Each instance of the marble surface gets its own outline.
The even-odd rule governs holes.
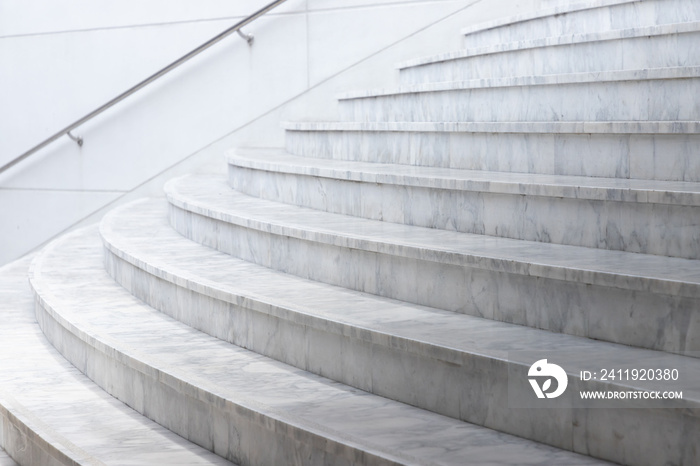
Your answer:
[[[238,148],[229,152],[227,159],[230,166],[265,171],[341,179],[358,182],[420,187],[460,191],[473,191],[500,194],[509,194],[637,203],[666,204],[681,206],[700,206],[700,182],[669,182],[649,180],[539,174],[528,174],[470,170],[382,163],[330,160],[295,156],[281,149],[273,148]]]
[[[17,462],[16,464],[7,454],[4,450],[0,448],[0,466],[17,466]]]
[[[339,113],[342,120],[361,121],[573,121],[662,120],[667,121],[700,119],[700,102],[690,97],[700,92],[700,66],[534,76],[495,78],[457,82],[419,84],[392,89],[351,92],[340,96]]]
[[[298,125],[301,129],[287,130],[285,140],[286,150],[293,154],[324,159],[412,165],[416,166],[523,173],[680,181],[700,181],[700,158],[695,156],[700,150],[700,131],[683,134],[609,133],[579,132],[563,133],[558,131],[560,124],[549,125],[553,132],[531,131],[537,129],[537,124],[522,124],[522,132],[509,132],[513,124],[464,124],[464,131],[428,127],[431,123],[397,123],[393,125],[381,123],[348,123],[347,127],[340,125]],[[383,130],[388,126],[394,126],[392,130]],[[442,124],[431,124],[438,127]]]
[[[99,388],[61,356],[45,338],[35,319],[32,293],[27,282],[27,273],[30,257],[0,268],[0,432],[4,433],[0,442],[22,465],[77,464],[104,465],[114,464],[126,465],[169,464],[178,465],[222,465],[231,463],[196,446],[140,415]],[[0,456],[0,465],[15,464]]]
[[[229,158],[229,185],[237,191],[259,198],[331,212],[389,222],[533,241],[696,259],[700,258],[700,184],[692,183],[487,172],[388,164],[334,161],[293,156],[279,149],[236,150]]]
[[[455,121],[433,122],[377,122],[343,121],[321,122],[289,121],[282,123],[282,127],[291,131],[335,131],[392,132],[439,132],[492,133],[542,133],[571,134],[580,133],[601,134],[668,135],[691,135],[700,132],[700,121],[561,121],[551,122],[535,121],[513,122],[459,122]]]
[[[309,279],[414,303],[491,319],[637,346],[674,352],[694,351],[700,348],[697,330],[700,325],[697,284],[700,273],[697,261],[514,240],[395,224],[323,212],[252,198],[233,191],[220,179],[205,177],[187,177],[169,182],[165,189],[170,202],[169,217],[174,228],[188,238],[245,260]]]
[[[504,26],[511,26],[516,23],[569,13],[596,8],[602,8],[619,4],[629,3],[639,1],[637,0],[582,0],[563,5],[557,5],[550,7],[504,17],[463,28],[460,33],[467,35],[489,30]]]
[[[397,63],[394,67],[399,70],[404,70],[409,68],[435,64],[453,60],[533,48],[547,47],[587,42],[594,42],[633,38],[643,36],[660,36],[672,34],[680,34],[698,31],[698,21],[676,23],[640,26],[622,29],[605,30],[574,34],[566,34],[521,40],[512,42],[492,44],[488,46],[476,48],[468,48],[427,56],[414,58]]]
[[[168,227],[164,202],[156,200],[130,204],[108,214],[99,227],[106,249],[106,267],[109,273],[138,298],[175,318],[219,338],[292,365],[383,396],[446,415],[529,438],[542,440],[570,449],[570,438],[581,437],[596,445],[599,437],[571,423],[571,418],[597,417],[584,409],[571,411],[571,406],[558,408],[556,417],[551,410],[520,410],[507,407],[515,389],[525,391],[520,396],[530,395],[530,385],[505,389],[506,384],[493,388],[494,381],[510,379],[514,365],[529,366],[532,351],[547,349],[568,371],[577,389],[652,388],[641,384],[575,382],[580,370],[596,370],[599,363],[619,367],[643,361],[646,367],[679,368],[687,382],[671,387],[684,390],[685,407],[695,411],[700,401],[700,391],[688,381],[700,378],[700,360],[519,327],[380,298],[283,274],[229,256],[185,239]],[[669,429],[680,436],[670,442],[675,445],[689,427],[700,423],[676,410],[668,410]],[[657,411],[648,403],[647,414],[634,416],[647,426]],[[609,423],[610,430],[618,430],[627,414],[620,410],[618,420]],[[641,440],[628,433],[626,441],[637,444]],[[663,453],[667,459],[677,453]]]
[[[369,394],[308,373],[201,333],[149,307],[116,284],[103,269],[101,245],[95,227],[68,234],[48,246],[34,262],[31,282],[39,297],[38,319],[50,340],[66,342],[60,345],[66,356],[106,388],[186,437],[194,438],[247,464],[277,464],[281,462],[304,464],[464,464],[466,460],[482,464],[597,464],[595,460],[462,422]],[[178,410],[171,409],[170,403],[177,403]]]
[[[697,261],[638,254],[520,241],[395,224],[327,213],[258,199],[239,194],[229,188],[224,178],[202,175],[189,175],[169,181],[165,189],[170,203],[178,207],[228,222],[287,236],[309,239],[354,248],[359,248],[456,265],[467,265],[482,268],[549,278],[691,297],[700,297],[700,268]]]
[[[697,45],[700,35],[700,22],[689,22],[583,34],[549,37],[541,39],[494,45],[490,47],[463,50],[400,64],[400,84],[407,85],[425,82],[460,81],[469,79],[514,76],[544,75],[598,71],[624,70],[687,66],[700,64],[700,49]]]
[[[463,43],[466,48],[485,46],[496,43],[505,43],[519,40],[588,32],[629,28],[643,25],[666,24],[691,21],[700,19],[700,10],[695,2],[683,0],[646,0],[640,1],[587,2],[540,11],[527,16],[507,18],[488,24],[469,28],[462,31],[465,36]]]

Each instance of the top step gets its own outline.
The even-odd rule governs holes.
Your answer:
[[[398,65],[401,85],[429,82],[459,81],[478,78],[508,77],[654,68],[688,66],[700,63],[700,50],[694,46],[700,39],[700,21],[638,27],[580,34],[572,34],[506,43],[498,43],[486,47],[466,49],[407,61]]]
[[[498,20],[463,29],[465,48],[477,48],[502,43],[506,43],[571,34],[583,34],[591,32],[599,32],[636,27],[685,22],[700,20],[700,3],[683,0],[591,0]]]

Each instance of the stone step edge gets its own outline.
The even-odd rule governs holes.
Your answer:
[[[696,134],[700,133],[700,121],[568,121],[546,122],[371,122],[349,121],[315,122],[301,121],[288,121],[281,124],[282,128],[288,131],[359,132],[389,132],[486,133],[593,134]]]
[[[38,448],[61,464],[68,466],[78,466],[88,464],[95,466],[101,466],[106,465],[58,433],[22,405],[4,390],[0,387],[0,423],[4,422],[2,418],[6,418],[9,424],[4,429],[15,428],[23,438],[27,440],[25,448]],[[12,448],[4,445],[0,445],[5,449],[5,453],[11,458]],[[5,439],[0,438],[0,443]]]
[[[475,347],[459,347],[459,341],[452,345],[433,341],[429,338],[418,338],[401,334],[375,324],[360,324],[342,320],[336,315],[324,315],[288,298],[278,298],[222,284],[152,257],[146,259],[138,257],[136,251],[128,251],[124,243],[117,245],[116,234],[110,227],[111,222],[147,201],[137,201],[118,208],[106,215],[100,227],[100,232],[104,246],[110,253],[144,272],[178,286],[214,299],[241,306],[268,315],[325,332],[364,341],[461,366],[463,362],[462,355],[475,356],[502,361],[526,367],[532,363],[528,360],[509,359],[500,351]],[[563,340],[569,341],[571,345],[584,351],[597,346],[604,346],[612,351],[624,351],[628,357],[622,360],[631,361],[630,354],[638,354],[641,361],[663,354],[665,367],[678,367],[672,362],[683,361],[700,367],[700,363],[685,356],[590,339],[583,337],[553,333],[549,331],[440,310],[424,306],[409,304],[393,299],[371,295],[276,272],[256,264],[248,263],[253,268],[277,277],[283,276],[291,282],[315,286],[321,292],[341,289],[344,295],[369,298],[377,302],[377,307],[381,309],[380,303],[403,304],[415,312],[418,308],[428,316],[438,314],[443,317],[448,316],[456,322],[486,322],[495,328],[517,328],[523,332],[538,336],[537,340],[545,347],[550,347],[548,343]],[[633,382],[619,383],[614,380],[607,383],[597,382],[609,388],[643,389]],[[700,406],[700,396],[697,400],[685,395],[691,394],[685,389],[683,402],[689,406]],[[580,371],[592,369],[585,365],[567,370],[568,376],[579,377]],[[237,263],[246,262],[217,251],[224,262]],[[205,251],[211,249],[183,238],[182,243],[192,243],[191,247]],[[513,353],[530,350],[532,346],[526,345],[521,348],[509,349]]]
[[[470,49],[465,49],[407,60],[396,64],[394,68],[400,70],[468,58],[541,48],[617,40],[636,39],[644,37],[653,37],[669,35],[690,33],[700,31],[700,21],[665,24],[623,29],[618,29],[600,32],[581,33],[526,40]]]
[[[32,263],[29,278],[36,302],[49,317],[85,344],[128,368],[152,377],[160,383],[183,392],[204,403],[214,403],[220,405],[231,404],[240,409],[256,413],[266,418],[268,422],[286,430],[290,429],[303,431],[325,441],[335,442],[360,451],[366,455],[398,463],[405,462],[407,458],[403,457],[400,452],[389,453],[360,442],[350,436],[313,423],[307,419],[297,419],[289,413],[283,413],[260,402],[238,394],[234,397],[222,395],[223,390],[214,382],[206,381],[179,368],[167,365],[154,356],[149,356],[138,349],[107,335],[101,334],[96,328],[84,328],[71,322],[58,310],[51,305],[51,301],[57,299],[42,284],[41,270],[44,256],[71,238],[82,234],[91,227],[86,227],[67,234],[51,242],[39,253]]]
[[[586,1],[582,1],[572,4],[542,9],[493,20],[462,28],[459,33],[463,35],[468,35],[518,23],[543,18],[586,10],[600,8],[628,3],[636,3],[641,0],[590,0]]]
[[[72,327],[80,333],[73,334],[81,345],[85,345],[102,353],[110,359],[123,365],[132,372],[142,372],[140,365],[149,369],[153,379],[157,384],[175,389],[178,395],[192,398],[210,405],[225,407],[227,411],[235,410],[238,416],[243,412],[250,412],[256,416],[250,422],[260,424],[272,435],[279,433],[331,455],[341,448],[349,450],[344,456],[362,460],[362,464],[427,464],[425,458],[394,448],[377,444],[371,437],[358,439],[357,435],[339,431],[334,427],[321,425],[306,416],[290,413],[286,409],[271,407],[264,403],[239,396],[240,392],[224,386],[220,382],[210,381],[210,377],[196,375],[182,368],[177,362],[165,363],[157,357],[150,356],[151,362],[160,363],[160,368],[138,361],[140,350],[127,343],[115,346],[111,344],[115,339],[105,334],[88,322],[77,320],[75,325],[67,320],[61,312],[66,303],[59,301],[54,308],[48,301],[38,302],[46,319],[52,319],[61,328],[70,332]],[[501,436],[506,435],[519,446],[519,439],[490,429],[463,422],[370,394],[360,392],[361,398],[370,397],[382,401],[382,406],[397,408],[405,414],[413,416],[428,428],[433,427],[439,419],[444,419],[447,434],[454,443],[454,435],[461,435],[453,428],[465,426],[478,429],[478,433]],[[577,458],[586,464],[599,463],[603,461],[568,450],[525,439],[525,447],[544,448],[545,452],[560,453],[566,458]],[[110,279],[110,286],[117,288],[129,302],[156,314],[162,314],[139,301]],[[172,325],[170,334],[179,334],[178,330],[186,325],[166,316],[163,320]],[[319,379],[320,383],[326,384],[327,380],[314,375],[299,375],[300,382],[309,388],[310,379]],[[201,333],[201,341],[215,342],[218,347],[233,346],[213,337]],[[77,230],[54,242],[50,248],[82,234],[84,230]],[[256,354],[257,361],[268,360],[276,365],[280,363]],[[43,289],[44,296],[56,299]],[[180,339],[180,343],[186,346],[186,340]],[[250,352],[237,347],[236,351]],[[298,374],[298,369],[293,368],[293,372]],[[299,436],[308,437],[299,441]],[[431,430],[428,435],[439,431]],[[198,387],[207,385],[207,389]],[[110,277],[104,272],[106,279]],[[100,260],[96,257],[90,260]]]
[[[411,94],[456,91],[483,90],[510,87],[528,87],[585,84],[593,84],[600,85],[613,82],[631,82],[686,79],[700,79],[700,66],[683,66],[673,67],[570,73],[535,76],[504,77],[433,83],[421,83],[381,89],[351,91],[338,94],[336,98],[341,102],[352,100],[391,96],[399,96]]]
[[[338,180],[472,192],[564,198],[651,204],[664,204],[688,206],[700,206],[700,183],[692,182],[650,181],[563,175],[544,175],[445,168],[419,167],[395,164],[349,161],[345,161],[337,168],[340,163],[334,160],[294,156],[281,149],[236,148],[227,153],[227,163],[231,166],[271,172],[318,177]]]
[[[324,227],[303,225],[298,223],[269,221],[264,218],[265,209],[283,209],[288,212],[294,212],[294,217],[313,215],[315,220],[337,218],[346,220],[351,217],[267,201],[236,193],[228,187],[224,179],[217,181],[207,178],[212,187],[217,186],[222,194],[220,200],[227,196],[227,205],[235,197],[255,200],[260,206],[254,215],[237,213],[232,209],[214,208],[206,202],[184,196],[178,192],[178,184],[197,177],[185,176],[168,181],[164,188],[167,200],[175,207],[200,215],[263,232],[365,251],[473,268],[618,288],[694,298],[700,298],[700,276],[694,281],[679,278],[671,279],[664,275],[653,276],[638,274],[638,261],[656,261],[667,266],[656,270],[669,270],[698,269],[700,261],[677,258],[669,258],[617,251],[597,250],[582,247],[532,242],[403,225],[353,217],[353,221],[372,227],[382,229],[382,236],[349,234]],[[458,244],[465,240],[477,241],[479,245],[488,244],[494,249],[506,249],[513,246],[529,249],[528,257],[537,257],[538,253],[532,251],[548,250],[586,252],[587,257],[603,254],[608,257],[614,256],[633,264],[628,271],[596,269],[594,260],[589,267],[576,269],[569,264],[546,263],[486,254],[476,250],[445,247],[441,249],[409,241],[386,241],[387,229],[405,232],[415,231],[441,238],[441,244]]]

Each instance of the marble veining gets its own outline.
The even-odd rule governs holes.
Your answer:
[[[528,39],[607,30],[623,29],[645,25],[657,25],[692,21],[700,19],[700,10],[695,2],[682,0],[646,0],[605,5],[582,5],[584,8],[571,8],[576,11],[566,11],[560,7],[558,12],[556,10],[544,11],[529,17],[514,18],[510,21],[504,20],[485,27],[468,28],[462,31],[465,35],[463,43],[465,47],[481,47],[496,43],[504,43]]]
[[[246,461],[257,462],[281,453],[288,455],[316,453],[314,463],[338,461],[341,465],[359,461],[369,464],[408,463],[463,464],[466,458],[477,463],[520,464],[598,464],[596,460],[454,420],[359,391],[272,360],[201,333],[156,311],[130,295],[110,278],[103,269],[101,246],[95,229],[91,228],[68,235],[48,246],[35,262],[30,281],[38,294],[48,333],[68,331],[77,337],[75,344],[122,363],[127,371],[121,375],[130,378],[142,373],[146,383],[158,392],[166,384],[174,399],[181,400],[181,417],[171,410],[145,406],[174,429],[187,435],[187,425],[199,422],[205,427],[209,415],[236,428],[237,422],[246,423],[246,428],[236,430],[240,443],[229,448],[231,455],[246,456]],[[117,374],[106,369],[102,377],[106,384],[116,383]],[[130,395],[136,399],[149,393],[137,391]]]
[[[10,432],[22,427],[6,425],[0,431],[7,434],[0,442],[14,441],[4,445],[23,464],[71,464],[63,461],[75,461],[79,464],[104,465],[114,464],[125,465],[165,464],[182,465],[222,465],[230,463],[217,456],[190,443],[140,415],[99,388],[61,356],[45,338],[35,319],[32,293],[27,282],[27,273],[30,257],[0,268],[0,398],[3,411],[22,419],[27,429],[23,446],[19,437],[10,437]],[[0,454],[0,465],[14,465]],[[58,451],[49,458],[46,451]]]
[[[697,31],[700,24],[696,21],[690,22],[656,25],[604,31],[598,31],[547,37],[506,43],[497,43],[486,47],[463,49],[431,56],[415,58],[397,64],[396,68],[400,70],[465,58],[533,48],[547,47],[587,42],[594,42],[633,38],[645,36],[654,36],[674,34],[680,34]]]
[[[373,183],[394,184],[404,186],[416,186],[443,189],[579,199],[604,200],[626,202],[700,206],[700,183],[690,182],[662,182],[658,181],[612,178],[599,178],[584,176],[554,176],[543,174],[528,174],[466,170],[445,168],[362,162],[315,159],[296,157],[280,149],[245,149],[237,148],[228,154],[228,163],[234,166],[274,172],[282,172]]]
[[[682,259],[523,241],[415,227],[370,220],[311,210],[257,199],[234,192],[227,185],[225,179],[202,176],[187,176],[169,182],[166,186],[166,194],[173,205],[213,218],[272,233],[361,249],[455,265],[467,265],[484,269],[548,278],[690,297],[700,298],[700,268],[697,261]]]
[[[267,150],[252,150],[245,154],[229,156],[229,183],[236,191],[259,198],[352,216],[425,227],[527,240],[693,259],[700,258],[700,195],[697,184],[537,175],[504,174],[482,171],[470,172],[458,170],[372,163],[344,162],[304,158]],[[689,189],[664,192],[664,186]]]
[[[11,457],[8,456],[6,452],[2,449],[0,447],[0,466],[18,466]]]
[[[700,361],[669,354],[643,350],[523,327],[382,298],[281,273],[230,256],[185,239],[168,226],[165,204],[157,199],[127,205],[107,214],[99,227],[106,248],[115,255],[148,273],[187,289],[231,303],[244,302],[255,310],[293,322],[336,334],[355,337],[367,342],[400,349],[462,365],[463,358],[454,353],[473,353],[506,360],[509,352],[521,352],[545,347],[553,351],[576,350],[588,355],[588,360],[575,361],[581,366],[571,368],[571,375],[577,375],[580,370],[589,370],[597,359],[609,359],[612,365],[641,360],[655,367],[683,365],[690,379],[700,376]],[[691,387],[685,399],[700,398],[700,392]],[[617,363],[609,358],[620,358]]]
[[[412,165],[417,166],[507,172],[670,181],[700,181],[700,158],[695,156],[700,150],[700,127],[698,122],[663,122],[485,122],[440,123],[426,122],[365,122],[288,123],[285,144],[287,151],[293,154],[324,159]]]
[[[494,77],[544,75],[598,71],[626,70],[697,65],[700,61],[700,53],[697,44],[700,37],[700,22],[692,22],[634,29],[556,37],[510,44],[477,50],[471,49],[437,57],[418,66],[405,67],[400,70],[400,84],[405,85],[429,82],[460,81],[477,78],[481,79]]]

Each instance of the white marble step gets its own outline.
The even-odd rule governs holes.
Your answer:
[[[695,46],[700,40],[700,22],[687,22],[581,34],[574,34],[494,45],[476,49],[468,49],[407,61],[398,65],[401,85],[431,82],[458,81],[499,77],[545,75],[586,72],[689,66],[700,64],[700,50]]]
[[[339,108],[341,119],[352,121],[419,121],[452,122],[479,121],[490,122],[551,121],[693,121],[700,120],[700,100],[694,97],[700,93],[700,66],[564,74],[552,75],[481,79],[455,82],[418,84],[391,89],[349,92],[340,96]]]
[[[331,212],[389,222],[518,239],[693,259],[700,259],[700,183],[693,183],[507,173],[362,162],[347,162],[294,156],[281,149],[239,149],[229,154],[229,185],[237,191],[259,198]]]
[[[667,24],[700,20],[700,8],[694,0],[588,0],[541,10],[515,16],[502,18],[488,23],[479,24],[465,28],[461,31],[465,36],[463,44],[465,48],[483,47],[495,44],[572,34],[579,34],[662,24]]]
[[[0,268],[0,444],[20,464],[26,466],[73,465],[222,465],[230,463],[215,455],[194,445],[142,416],[102,390],[61,356],[44,337],[34,315],[34,298],[27,281],[28,257]],[[0,449],[0,465],[7,466],[16,464]],[[84,357],[73,351],[74,357]],[[69,340],[60,345],[70,345]]]
[[[508,406],[511,399],[535,397],[524,375],[533,362],[533,350],[554,359],[570,374],[569,390],[650,390],[648,383],[611,381],[606,383],[579,380],[581,371],[595,371],[602,367],[626,367],[644,362],[645,367],[680,368],[684,380],[700,380],[700,360],[595,341],[418,306],[335,287],[276,272],[189,241],[167,226],[165,202],[159,200],[131,203],[108,214],[100,224],[108,273],[137,297],[164,313],[211,335],[300,368],[393,399],[459,419],[572,450],[571,439],[580,438],[588,454],[628,464],[642,464],[641,456],[656,464],[694,460],[683,441],[700,426],[700,419],[683,415],[680,410],[667,410],[659,417],[657,407],[639,408],[632,418],[641,425],[620,442],[613,436],[631,421],[628,410],[616,410],[614,416],[601,407],[572,409],[571,405],[560,407],[554,416],[551,409],[522,410]],[[674,382],[666,387],[683,391],[685,408],[700,407],[700,389],[691,383]],[[651,427],[672,433],[666,438],[646,436]],[[522,384],[515,383],[516,374],[522,374]]]
[[[19,466],[12,459],[4,450],[0,448],[0,466]]]
[[[31,282],[38,295],[38,310],[48,338],[54,342],[65,340],[64,354],[106,389],[175,432],[243,464],[464,464],[467,460],[478,464],[596,464],[595,460],[463,422],[370,394],[278,362],[197,331],[147,306],[113,281],[103,268],[103,250],[96,229],[90,228],[65,236],[48,246],[35,261]]]
[[[233,191],[222,177],[188,176],[170,181],[165,188],[170,205],[170,221],[174,228],[187,238],[251,262],[309,279],[436,308],[575,335],[648,348],[682,353],[700,350],[700,261],[516,240],[396,224],[324,212],[258,199]]]
[[[700,159],[696,155],[700,150],[700,126],[698,122],[655,122],[466,122],[458,123],[426,122],[292,122],[283,124],[286,130],[285,146],[290,153],[303,156],[339,160],[358,161],[491,171],[679,181],[700,181]]]

